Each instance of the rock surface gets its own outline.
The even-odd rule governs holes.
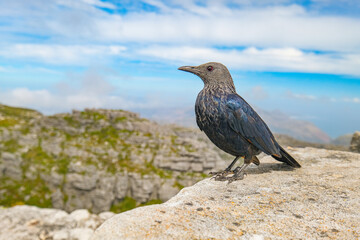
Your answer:
[[[308,148],[299,149],[288,149],[292,155],[299,160],[303,167],[299,169],[293,169],[275,161],[268,156],[262,157],[260,167],[252,167],[247,170],[248,175],[244,180],[231,183],[223,182],[218,182],[208,179],[201,181],[193,186],[182,189],[177,195],[165,203],[143,207],[119,214],[108,220],[96,230],[92,240],[133,239],[320,239],[360,239],[360,154],[339,151],[323,150]]]
[[[24,205],[10,208],[0,208],[0,224],[1,228],[0,235],[0,240],[36,240],[34,239],[49,240],[88,240],[92,236],[95,229],[103,222],[114,215],[114,213],[108,212],[104,212],[98,215],[91,214],[85,209],[76,210],[69,214],[64,211],[55,209],[42,209],[37,207]]]
[[[352,137],[350,147],[350,151],[360,153],[360,132],[358,131],[354,133]]]

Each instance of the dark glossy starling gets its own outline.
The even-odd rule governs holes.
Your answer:
[[[256,156],[262,152],[270,155],[277,160],[288,164],[293,167],[300,167],[302,166],[278,144],[270,130],[266,124],[248,103],[236,93],[235,87],[231,76],[228,70],[222,63],[210,62],[197,66],[184,66],[177,69],[190,72],[200,77],[204,83],[204,87],[198,95],[195,106],[196,120],[199,127],[209,138],[216,146],[235,157],[231,164],[222,172],[213,173],[215,180],[219,180],[223,181],[227,180],[231,181],[243,179],[244,175],[243,171],[251,162],[259,166],[260,163]],[[232,172],[232,168],[240,157],[244,157],[244,163],[241,167],[237,167]],[[232,176],[228,177],[231,172]]]

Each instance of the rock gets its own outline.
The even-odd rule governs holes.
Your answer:
[[[20,158],[13,154],[8,152],[2,152],[1,156],[0,167],[0,178],[2,175],[4,176],[12,178],[16,180],[21,180],[22,178],[21,162],[22,162]]]
[[[90,239],[93,234],[94,231],[92,229],[86,228],[75,228],[70,231],[70,239],[75,240],[86,240]]]
[[[350,146],[350,151],[360,153],[360,132],[358,131],[353,134]]]
[[[0,208],[0,223],[1,227],[0,236],[0,240],[23,240],[42,239],[65,240],[71,239],[76,240],[88,240],[91,236],[96,228],[106,219],[108,219],[111,214],[107,212],[100,214],[102,217],[90,213],[86,210],[77,210],[69,214],[64,211],[55,209],[43,209],[31,206],[22,205],[9,208]]]
[[[83,221],[84,221],[90,218],[90,214],[88,210],[86,209],[78,209],[70,213],[70,216],[78,222]]]
[[[115,196],[114,191],[116,178],[115,176],[111,176],[103,175],[104,176],[100,176],[97,185],[97,189],[92,192],[92,201],[93,205],[92,212],[97,213],[109,210],[112,204],[115,199]]]
[[[310,148],[287,150],[304,166],[299,169],[294,169],[267,156],[260,159],[261,163],[260,167],[252,166],[248,168],[246,179],[230,183],[207,179],[200,182],[191,187],[184,188],[174,197],[162,204],[142,207],[118,214],[106,221],[96,230],[92,240],[133,239],[305,239],[318,239],[322,238],[337,239],[360,239],[360,174],[360,163],[358,154],[346,152]]]
[[[158,189],[160,184],[160,180],[158,176],[154,175],[153,176],[147,175],[141,176],[140,174],[132,173],[130,175],[129,173],[132,196],[137,202],[144,203],[151,199],[156,199],[157,193],[155,190]]]
[[[174,182],[172,181],[164,181],[166,182],[162,184],[159,190],[158,197],[160,200],[164,202],[168,200],[179,192],[179,188],[175,187],[174,186]]]
[[[116,175],[115,191],[115,195],[117,199],[123,199],[127,194],[129,188],[128,179],[128,175],[124,173],[119,173],[117,174]]]
[[[51,172],[50,175],[42,173],[40,173],[40,175],[41,179],[42,179],[48,183],[51,188],[55,188],[58,189],[58,187],[62,184],[64,180],[64,176],[55,172]]]
[[[62,151],[61,144],[65,139],[62,137],[54,137],[46,141],[42,141],[41,144],[42,149],[50,153],[55,155],[59,155],[61,152]]]
[[[62,209],[64,208],[64,197],[60,189],[57,189],[56,191],[52,193],[51,198],[52,202],[52,206],[55,208]]]
[[[99,216],[101,220],[105,221],[105,220],[109,219],[115,215],[115,213],[109,211],[107,212],[103,212],[98,215]]]
[[[69,212],[71,212],[77,209],[81,209],[83,208],[87,209],[91,209],[93,205],[91,197],[92,195],[90,191],[82,191],[71,188],[66,187],[64,191],[65,191],[68,197],[68,198],[65,204],[64,209]]]
[[[82,175],[74,173],[67,175],[67,182],[73,186],[75,188],[81,190],[91,190],[95,188],[98,177],[98,175],[97,174],[93,175]]]
[[[115,199],[115,195],[114,195],[113,191],[108,191],[105,189],[97,189],[93,191],[91,196],[92,202],[93,204],[92,209],[94,213],[98,213],[104,211],[108,211],[110,208],[112,204]]]
[[[191,167],[190,165],[192,171],[195,172],[203,172],[204,169],[202,168],[204,168],[202,163],[198,162],[194,163],[191,163]]]
[[[54,232],[52,238],[53,236],[53,240],[68,240],[69,238],[69,231],[65,230],[59,230],[61,231],[56,231]]]

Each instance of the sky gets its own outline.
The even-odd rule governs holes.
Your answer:
[[[145,0],[141,1],[113,0],[14,0],[10,1],[0,0],[0,104],[33,108],[45,114],[68,112],[72,109],[97,108],[107,108],[124,109],[138,112],[143,116],[155,116],[157,112],[166,120],[192,110],[197,94],[203,87],[203,82],[194,75],[176,70],[179,66],[200,64],[212,61],[221,62],[228,67],[233,77],[238,93],[254,106],[269,111],[279,111],[295,119],[310,121],[333,138],[360,129],[360,0],[307,0],[301,1],[279,0],[197,0]]]

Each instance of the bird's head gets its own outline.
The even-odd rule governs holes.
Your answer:
[[[214,86],[220,86],[226,84],[224,85],[234,86],[233,81],[229,72],[227,68],[223,64],[215,62],[210,62],[208,63],[202,64],[198,66],[183,66],[178,68],[178,70],[180,70],[192,73],[200,77],[203,81],[206,87],[207,86],[211,85]]]

